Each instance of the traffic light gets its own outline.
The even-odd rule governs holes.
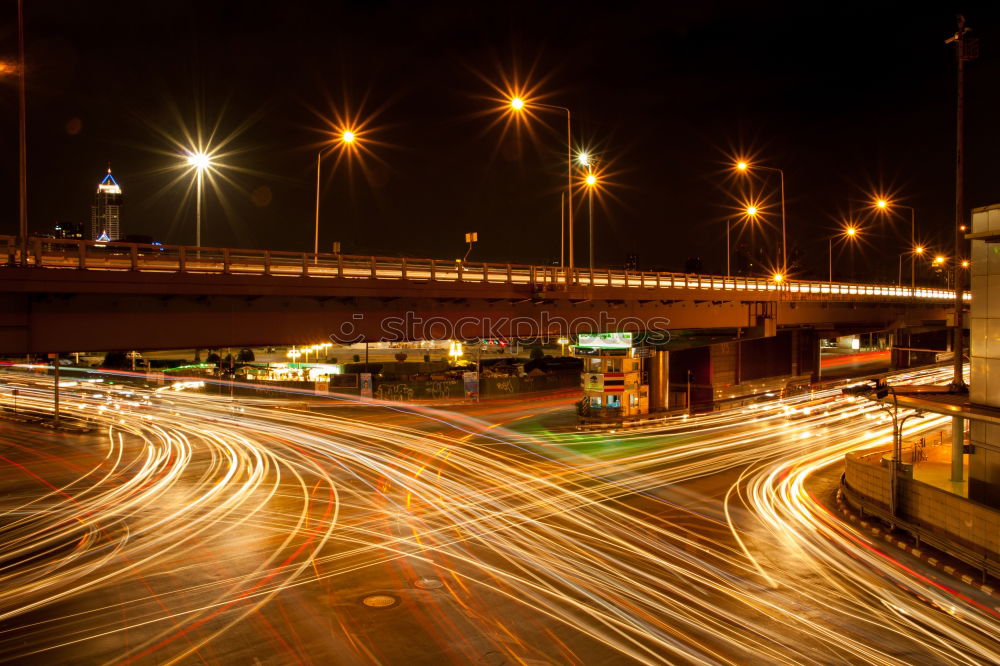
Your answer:
[[[875,380],[875,395],[877,399],[882,399],[888,396],[889,392],[889,388],[887,382],[884,378],[880,378]]]

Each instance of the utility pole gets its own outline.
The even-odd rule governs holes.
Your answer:
[[[954,371],[950,389],[954,393],[964,393],[968,391],[963,372],[963,349],[964,343],[963,320],[963,285],[960,269],[962,257],[966,256],[962,228],[965,219],[964,200],[964,64],[978,56],[978,39],[966,37],[971,29],[966,26],[964,16],[959,15],[956,33],[944,43],[956,45],[957,79],[956,162],[955,220],[954,225],[955,240],[953,265],[955,294],[953,344],[953,361]]]
[[[19,146],[19,230],[21,250],[21,265],[27,265],[28,245],[26,178],[26,75],[24,44],[23,13],[23,0],[18,0],[18,92]]]

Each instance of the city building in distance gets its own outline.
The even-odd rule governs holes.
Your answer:
[[[109,165],[106,176],[99,182],[94,204],[91,208],[91,221],[90,236],[91,240],[114,241],[121,239],[120,218],[122,199],[122,189],[113,176]]]

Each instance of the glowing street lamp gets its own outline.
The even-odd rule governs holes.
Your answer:
[[[750,205],[746,207],[745,211],[746,215],[752,218],[756,217],[758,213],[758,207]]]
[[[787,244],[786,225],[785,202],[784,174],[783,170],[773,167],[760,165],[752,165],[752,168],[775,172],[779,173],[780,181],[781,211],[782,229],[782,253],[781,257],[782,265],[782,271],[786,273],[788,269],[787,260]],[[751,170],[751,166],[746,160],[741,160],[735,163],[735,168],[740,172],[745,173]],[[756,207],[753,214],[748,209],[747,214],[753,216],[756,212]]]
[[[577,161],[580,166],[585,167],[592,167],[591,156],[586,152],[580,152],[577,156]]]
[[[320,204],[320,190],[321,160],[324,153],[328,150],[339,147],[343,148],[351,146],[357,141],[357,133],[353,130],[349,129],[345,129],[340,131],[333,141],[318,151],[317,155],[316,178],[315,213],[314,250],[314,255],[318,255],[319,251],[319,226]],[[315,261],[318,261],[318,257],[315,257]]]
[[[557,342],[561,347],[561,355],[565,357],[565,351],[566,347],[570,342],[569,338],[563,337],[559,337]]]
[[[772,276],[772,280],[777,284],[781,284],[784,280],[784,274],[780,272],[775,272]]]
[[[908,209],[911,215],[911,232],[910,245],[914,252],[919,255],[924,251],[922,247],[918,252],[915,237],[915,208],[889,201],[883,197],[879,197],[874,202],[874,207],[881,211],[886,211],[893,207]],[[911,266],[911,290],[915,288],[915,257],[911,254],[910,262]]]
[[[187,157],[187,164],[195,170],[197,179],[196,192],[196,246],[201,248],[201,218],[203,191],[203,182],[204,172],[211,167],[211,156],[203,151],[189,153]]]
[[[568,257],[569,273],[573,274],[575,264],[574,257],[573,193],[573,167],[572,144],[571,111],[566,107],[535,102],[531,102],[531,106],[565,112],[567,121],[567,187],[568,213],[567,217],[568,227]],[[517,113],[522,113],[529,109],[527,103],[521,96],[512,96],[510,100],[510,108]],[[564,268],[561,251],[560,268]]]
[[[589,232],[589,259],[590,279],[593,285],[595,265],[595,239],[593,209],[593,194],[598,182],[596,174],[591,171],[586,176],[584,181],[587,187],[588,200]]]
[[[849,242],[855,240],[858,236],[858,228],[852,224],[848,224],[841,232],[830,236],[828,240],[829,254],[829,281],[832,285],[833,280],[832,276],[833,260],[833,241],[836,239],[843,239]]]

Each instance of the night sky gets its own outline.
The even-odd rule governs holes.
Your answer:
[[[315,161],[328,119],[338,113],[369,119],[363,135],[371,152],[352,164],[324,160],[321,249],[340,239],[345,253],[454,258],[464,253],[463,232],[478,231],[480,241],[469,259],[526,263],[559,260],[559,193],[565,182],[564,116],[543,111],[520,132],[507,131],[491,82],[501,87],[505,77],[536,88],[543,101],[572,108],[576,143],[594,147],[609,181],[596,206],[597,264],[621,266],[633,252],[644,269],[681,269],[688,257],[700,256],[706,271],[724,271],[724,229],[749,181],[733,178],[727,161],[739,152],[785,170],[790,245],[799,245],[815,277],[826,278],[827,238],[841,216],[865,212],[871,191],[881,189],[916,209],[922,236],[940,247],[951,231],[954,207],[954,48],[944,45],[961,11],[981,43],[980,58],[967,68],[967,206],[1000,203],[996,161],[1000,153],[1000,9],[940,2],[934,12],[915,8],[918,3],[633,3],[195,2],[27,2],[29,226],[41,232],[60,222],[84,222],[107,161],[124,189],[123,233],[150,235],[165,243],[194,244],[194,209],[189,176],[178,181],[181,150],[166,138],[218,124],[218,139],[238,131],[226,147],[218,188],[207,188],[204,244],[294,250],[312,249]],[[17,233],[17,88],[9,78],[0,89],[0,149],[5,157],[0,195],[7,205],[0,233]],[[894,279],[902,236],[870,220],[867,247],[855,260],[856,277]],[[16,4],[7,2],[0,17],[0,56],[16,57]],[[754,179],[750,185],[770,205],[768,219],[777,226],[777,180]],[[576,215],[578,240],[585,238],[586,206],[580,198]],[[577,264],[587,262],[581,242]]]

